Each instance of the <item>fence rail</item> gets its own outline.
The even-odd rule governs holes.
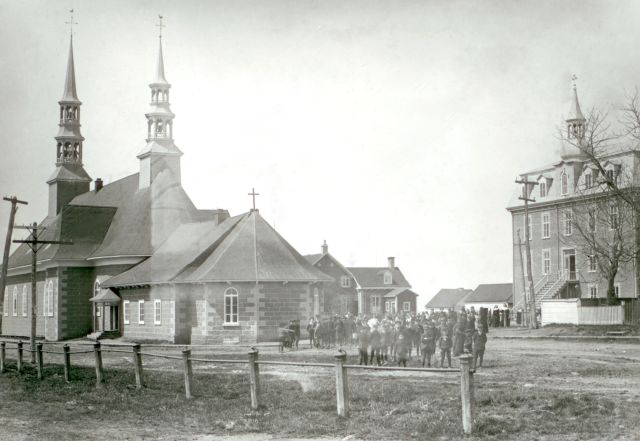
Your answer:
[[[43,354],[63,356],[65,382],[70,382],[71,354],[94,353],[94,363],[96,375],[96,388],[101,389],[104,382],[102,356],[103,352],[129,354],[133,357],[136,386],[137,390],[143,388],[144,384],[142,357],[182,360],[184,376],[185,397],[189,399],[193,398],[193,362],[217,364],[244,364],[248,365],[251,403],[251,409],[255,411],[260,408],[260,365],[310,367],[331,368],[335,369],[336,389],[336,407],[338,416],[349,417],[349,397],[348,370],[364,370],[418,372],[435,372],[441,374],[459,373],[462,414],[462,427],[465,434],[472,434],[474,406],[473,393],[474,386],[473,377],[474,371],[471,367],[472,356],[467,354],[459,356],[460,369],[450,369],[352,365],[346,364],[347,354],[341,349],[334,357],[335,363],[320,363],[294,362],[271,360],[259,360],[258,350],[252,347],[247,353],[248,359],[213,359],[192,357],[191,348],[184,348],[180,356],[147,352],[142,352],[140,344],[131,344],[130,350],[114,349],[110,346],[103,347],[100,342],[95,342],[92,350],[80,350],[72,351],[68,344],[63,345],[63,351],[43,350],[44,344],[39,342],[35,349],[37,376],[41,380],[44,376]],[[15,345],[17,372],[23,372],[23,341],[0,341],[0,373],[6,372],[6,360],[7,344]]]

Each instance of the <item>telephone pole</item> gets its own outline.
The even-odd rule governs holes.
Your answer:
[[[522,317],[524,325],[527,325],[529,320],[528,307],[528,303],[527,305],[528,300],[526,292],[527,292],[526,279],[525,275],[524,262],[522,255],[522,243],[520,235],[520,229],[517,230],[518,236],[518,247],[521,266],[521,272],[523,287],[523,302],[524,316]]]
[[[64,241],[52,241],[40,240],[39,236],[45,229],[45,227],[39,227],[35,221],[32,225],[22,226],[17,226],[14,228],[29,230],[30,234],[29,239],[23,240],[14,240],[13,243],[24,243],[28,245],[32,252],[31,279],[31,327],[30,336],[31,362],[35,364],[35,356],[36,346],[35,342],[36,330],[37,306],[36,266],[37,258],[37,253],[44,245],[51,244],[72,244],[72,242]],[[46,287],[44,287],[43,291],[46,297]]]
[[[8,268],[8,263],[13,230],[15,219],[15,215],[18,209],[17,204],[27,205],[28,202],[20,200],[15,196],[10,197],[3,197],[3,200],[11,202],[11,208],[5,244],[0,277],[0,335],[2,332],[2,318],[5,305],[4,304],[4,293],[6,285],[6,280]]]
[[[534,181],[529,181],[526,177],[523,179],[517,179],[515,182],[523,185],[523,194],[518,198],[524,201],[524,206],[525,210],[524,214],[525,218],[525,240],[527,260],[527,277],[529,286],[530,314],[530,318],[529,327],[532,329],[537,329],[538,325],[537,320],[534,286],[533,282],[531,264],[530,235],[530,231],[528,209],[528,203],[530,202],[534,203],[536,199],[529,198],[529,185],[535,186],[539,184]]]

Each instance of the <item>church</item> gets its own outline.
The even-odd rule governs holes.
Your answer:
[[[59,131],[55,139],[55,169],[47,182],[49,194],[48,213],[39,225],[42,230],[41,240],[70,242],[47,245],[37,253],[36,336],[55,341],[88,336],[99,338],[118,336],[132,340],[193,344],[255,342],[275,339],[279,328],[293,320],[305,320],[313,314],[313,307],[324,294],[324,285],[333,279],[309,263],[254,209],[233,217],[224,209],[205,210],[196,208],[181,185],[181,151],[174,142],[173,115],[170,105],[171,86],[165,77],[161,35],[155,77],[150,85],[150,109],[145,115],[147,124],[146,145],[138,154],[139,172],[107,184],[99,178],[92,182],[83,162],[84,138],[81,133],[81,102],[77,95],[72,36],[70,42],[64,91],[59,103]],[[9,257],[1,334],[7,336],[29,336],[31,316],[31,250],[23,243]]]

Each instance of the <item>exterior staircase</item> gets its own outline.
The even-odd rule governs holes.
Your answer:
[[[556,298],[558,295],[569,283],[578,281],[577,272],[568,272],[567,270],[563,270],[555,274],[549,274],[540,279],[534,286],[536,308],[540,308],[540,302],[546,300]],[[526,289],[528,295],[528,289]]]

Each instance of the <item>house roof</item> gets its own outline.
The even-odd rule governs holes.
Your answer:
[[[513,298],[512,283],[503,283],[501,284],[480,284],[466,300],[465,298],[465,303],[490,303],[494,302],[499,303],[510,302]]]
[[[313,265],[314,265],[325,255],[321,253],[317,253],[317,254],[304,255],[303,257],[310,263]]]
[[[272,228],[256,210],[229,219],[218,225],[214,221],[181,225],[150,258],[133,268],[106,281],[102,287],[119,287],[163,283],[187,283],[249,281],[303,281],[308,282],[331,281],[331,278],[314,267],[305,259]]]
[[[466,297],[470,295],[473,291],[470,289],[459,288],[457,289],[442,289],[427,303],[426,308],[453,308]]]
[[[410,288],[411,286],[406,279],[398,267],[394,267],[391,271],[388,267],[351,267],[346,268],[353,276],[360,288],[388,288],[390,289],[400,287]],[[392,275],[392,284],[384,284],[384,274],[388,271],[390,271]]]
[[[397,288],[393,290],[384,295],[385,298],[394,298],[401,294],[405,293],[405,292],[415,295],[413,296],[418,296],[418,294],[411,290],[407,288]]]

